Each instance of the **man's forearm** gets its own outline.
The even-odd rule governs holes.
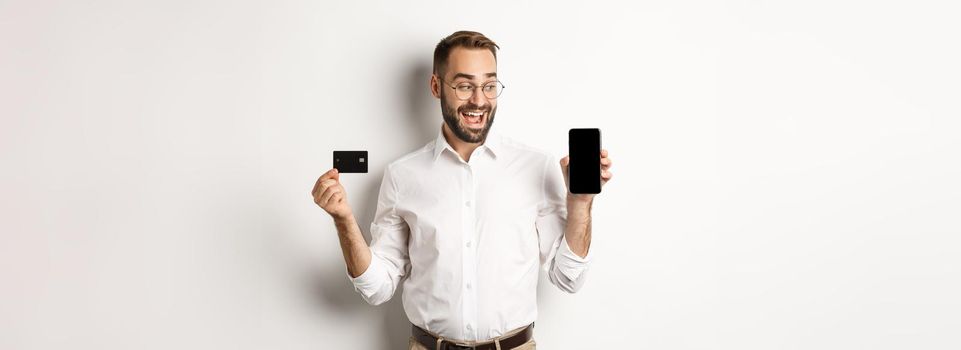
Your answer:
[[[570,198],[568,198],[567,203],[568,214],[567,223],[565,231],[565,237],[569,246],[574,253],[583,258],[587,256],[591,242],[591,212],[592,200],[586,202]]]
[[[349,215],[348,217],[335,219],[335,225],[337,229],[340,243],[348,272],[351,277],[355,278],[364,273],[371,263],[371,253],[368,245],[365,240],[353,215]]]

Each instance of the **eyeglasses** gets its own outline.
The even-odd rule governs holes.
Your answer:
[[[455,96],[460,100],[466,101],[473,97],[475,91],[478,87],[477,85],[470,83],[460,83],[456,85],[452,85],[445,81],[444,83],[455,91]],[[487,99],[496,99],[502,92],[505,87],[499,80],[495,80],[483,84],[479,87]]]

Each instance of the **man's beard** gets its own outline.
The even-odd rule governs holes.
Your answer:
[[[490,104],[482,108],[469,102],[456,110],[450,107],[446,102],[446,97],[443,89],[441,92],[441,107],[444,120],[446,124],[457,138],[468,143],[479,143],[485,141],[493,122],[496,111],[496,107],[492,108]],[[460,112],[465,110],[483,110],[487,115],[487,119],[484,126],[481,130],[477,130],[470,128],[463,124]]]

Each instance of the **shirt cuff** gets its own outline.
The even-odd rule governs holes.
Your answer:
[[[345,269],[346,274],[356,290],[366,297],[369,297],[375,293],[383,282],[383,280],[386,275],[384,267],[375,255],[371,253],[371,260],[367,269],[360,275],[355,278],[350,276],[349,272]]]
[[[589,266],[593,256],[589,249],[587,256],[582,258],[571,250],[567,242],[566,235],[562,239],[561,246],[559,247],[556,259],[556,264],[559,270],[567,277],[574,282]]]

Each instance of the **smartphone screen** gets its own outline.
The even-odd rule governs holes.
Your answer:
[[[569,178],[570,192],[577,194],[596,194],[601,192],[600,156],[601,146],[601,141],[600,130],[595,128],[588,128],[584,129],[570,129],[569,134],[569,155],[570,159],[569,168]]]

